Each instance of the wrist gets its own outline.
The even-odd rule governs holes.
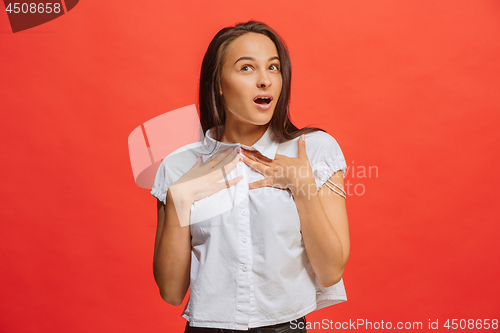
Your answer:
[[[309,198],[316,195],[318,191],[317,190],[317,186],[314,177],[310,177],[306,178],[296,179],[295,184],[293,184],[289,188],[291,191],[294,198]]]

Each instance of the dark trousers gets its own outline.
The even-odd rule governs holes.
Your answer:
[[[238,332],[255,333],[306,333],[306,321],[305,317],[301,317],[301,318],[288,322],[272,325],[258,327],[247,330],[239,330],[225,329],[215,328],[197,327],[193,327],[189,326],[189,322],[186,322],[186,325],[184,333],[238,333]],[[299,327],[304,327],[300,330]]]

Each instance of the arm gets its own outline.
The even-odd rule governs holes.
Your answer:
[[[170,189],[168,189],[166,199],[166,206],[159,200],[157,200],[157,214],[158,218],[154,252],[153,267],[154,278],[159,288],[162,299],[168,303],[175,306],[181,305],[189,286],[190,280],[191,252],[191,241],[190,228],[189,224],[181,228],[179,221]],[[177,205],[177,207],[185,213],[189,213],[190,205]]]
[[[219,182],[225,175],[221,169],[224,168],[226,174],[234,168],[239,160],[237,153],[234,149],[228,149],[225,153],[221,153],[211,160],[215,163],[212,170],[210,162],[202,167],[202,159],[198,158],[192,168],[168,188],[165,206],[161,200],[157,202],[158,218],[158,223],[155,242],[153,265],[154,278],[160,290],[161,297],[168,303],[177,306],[181,304],[185,296],[190,283],[191,255],[190,212],[193,203],[226,188],[226,183],[231,186],[237,183],[242,177],[237,177],[225,182]]]
[[[244,162],[256,171],[264,175],[264,179],[249,184],[250,189],[266,186],[291,190],[301,223],[301,232],[308,258],[320,284],[324,287],[330,286],[340,281],[349,256],[349,236],[347,216],[344,198],[331,190],[325,185],[318,191],[306,151],[304,139],[298,139],[298,158],[292,158],[276,153],[274,161],[255,152],[245,151],[243,157]],[[344,189],[342,171],[338,171],[329,179]]]
[[[348,221],[345,203],[345,199],[331,190],[325,185],[317,192],[315,192],[316,186],[314,178],[310,178],[306,186],[307,190],[303,192],[298,192],[294,198],[301,223],[302,235],[308,257],[321,285],[325,287],[331,286],[341,280],[349,255],[350,247]],[[342,171],[338,171],[329,179],[334,183],[344,188]],[[314,187],[314,191],[308,190]]]

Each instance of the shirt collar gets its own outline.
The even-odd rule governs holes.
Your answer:
[[[214,127],[207,130],[203,141],[204,144],[210,151],[213,150],[218,143],[222,149],[236,146],[242,147],[249,150],[257,150],[263,155],[270,159],[274,160],[277,150],[278,146],[277,142],[273,140],[273,136],[270,124],[266,131],[257,142],[250,147],[246,145],[239,143],[233,143],[221,142],[213,139],[213,135]],[[223,130],[225,125],[221,125]]]

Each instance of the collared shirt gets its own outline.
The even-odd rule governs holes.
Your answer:
[[[242,174],[244,178],[235,185],[195,202],[191,207],[190,228],[192,238],[190,290],[189,299],[182,315],[193,327],[209,327],[242,330],[254,327],[277,324],[296,319],[316,310],[347,300],[342,278],[336,285],[325,288],[320,285],[307,256],[302,237],[299,215],[291,193],[281,189],[266,187],[249,190],[248,184],[264,178],[261,174],[252,170],[243,161],[239,161],[236,167],[226,175],[229,180]],[[204,162],[216,155],[218,149],[211,153],[214,147],[224,150],[236,146],[257,150],[263,155],[273,160],[276,154],[298,157],[298,138],[280,144],[274,141],[270,125],[263,136],[251,147],[236,143],[223,143],[213,139],[213,128],[207,131],[202,141],[184,146],[165,157],[158,170],[151,194],[165,203],[168,187],[176,181],[195,164],[200,155]],[[329,177],[339,170],[345,171],[347,167],[342,151],[334,138],[325,132],[319,131],[305,135],[306,152],[319,190]]]

